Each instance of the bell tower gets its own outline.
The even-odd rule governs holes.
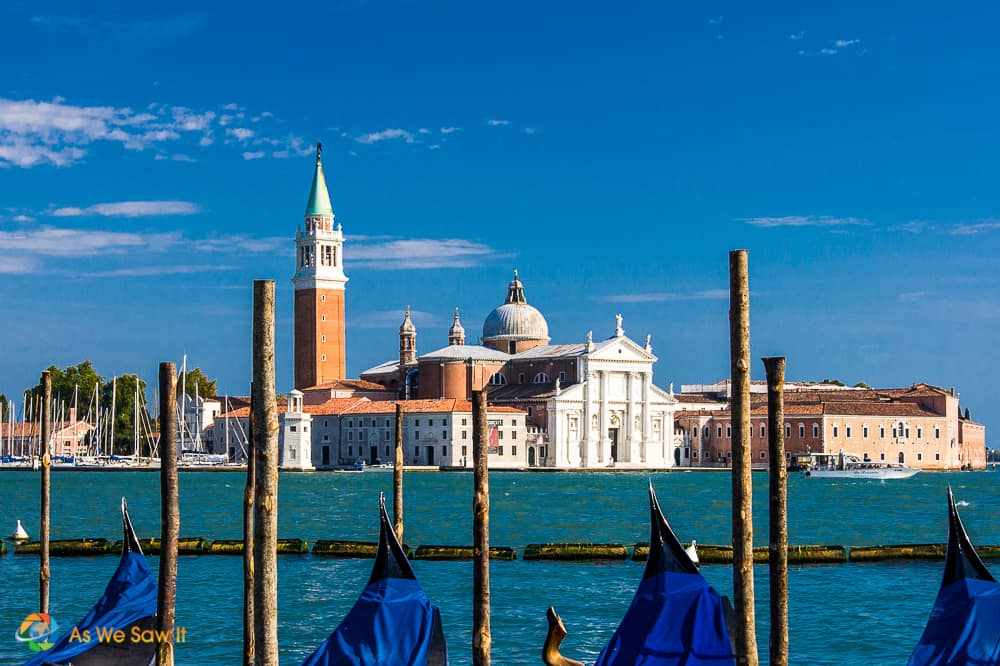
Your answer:
[[[345,317],[344,300],[347,279],[343,270],[343,236],[340,225],[334,226],[334,215],[321,161],[322,144],[317,144],[315,167],[311,188],[304,217],[304,229],[300,227],[295,236],[296,252],[296,271],[293,278],[295,297],[294,385],[297,390],[346,377]]]

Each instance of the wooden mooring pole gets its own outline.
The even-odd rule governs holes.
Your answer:
[[[278,662],[277,617],[277,517],[278,485],[278,420],[275,383],[274,308],[274,280],[255,280],[253,287],[253,354],[252,367],[254,423],[253,433],[255,462],[254,535],[253,563],[254,577],[254,637],[255,665],[260,666],[275,666]]]
[[[771,666],[787,666],[789,662],[788,625],[788,578],[787,483],[787,464],[785,457],[783,398],[786,359],[782,357],[766,357],[762,359],[765,366],[768,390],[769,508],[769,556],[770,616],[769,657]]]
[[[164,362],[159,364],[160,434],[159,447],[161,471],[160,475],[161,491],[161,538],[159,560],[157,618],[157,628],[160,636],[170,636],[167,640],[157,642],[157,666],[174,666],[174,634],[177,567],[179,533],[178,474],[178,436],[176,402],[176,369],[173,363]]]
[[[51,379],[50,370],[42,371],[41,382],[43,391],[42,406],[40,421],[40,463],[41,477],[40,500],[41,505],[40,528],[39,592],[39,606],[41,614],[49,612],[50,573],[49,549],[50,533],[50,463],[49,444],[51,437]]]
[[[243,537],[243,569],[244,573],[243,590],[244,607],[243,624],[243,666],[253,666],[255,657],[254,630],[254,506],[255,484],[255,455],[253,443],[254,421],[254,385],[251,381],[251,399],[246,446],[246,458],[247,470],[244,494]]]
[[[490,593],[489,512],[488,462],[489,440],[487,414],[486,390],[472,391],[474,476],[473,519],[473,625],[472,648],[473,666],[489,666],[491,661]]]
[[[397,402],[395,408],[395,453],[393,470],[394,490],[393,501],[394,529],[398,541],[403,544],[403,423],[404,412],[402,404]]]
[[[748,254],[746,250],[734,250],[729,253],[730,283],[730,330],[732,397],[731,410],[732,442],[732,511],[733,579],[735,615],[735,634],[734,641],[738,665],[758,666],[758,655],[755,631],[754,598],[751,450],[750,441],[750,343],[748,265]]]

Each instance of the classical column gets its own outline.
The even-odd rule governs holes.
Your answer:
[[[581,467],[588,467],[590,462],[591,422],[592,411],[591,400],[591,387],[593,380],[591,374],[588,369],[585,369],[583,375],[585,379],[583,389],[583,420],[578,431],[578,437],[580,437],[582,444],[580,464]]]
[[[647,372],[640,373],[642,385],[643,406],[641,442],[641,461],[644,465],[647,462],[651,422],[650,387],[651,375]]]
[[[610,454],[608,441],[608,429],[609,425],[608,412],[608,372],[604,370],[598,371],[600,384],[600,403],[599,426],[598,451],[597,458],[599,463],[606,463]]]

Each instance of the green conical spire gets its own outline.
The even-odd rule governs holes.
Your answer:
[[[328,190],[323,172],[321,159],[322,143],[317,143],[315,171],[307,205],[305,216],[333,216],[333,211]]]

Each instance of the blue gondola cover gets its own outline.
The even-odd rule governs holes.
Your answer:
[[[663,516],[653,490],[650,484],[651,541],[649,557],[643,577],[631,604],[617,630],[597,659],[595,666],[727,666],[736,663],[726,627],[722,599],[701,574],[687,555]]]
[[[105,662],[124,665],[149,664],[155,651],[155,643],[115,643],[108,637],[107,630],[126,630],[126,638],[132,637],[128,627],[135,625],[152,626],[157,610],[157,597],[156,580],[139,546],[123,500],[122,507],[124,534],[122,554],[118,567],[107,586],[104,595],[83,619],[63,635],[50,649],[35,656],[24,666],[40,666],[48,664],[65,664],[88,653],[100,651],[107,657]]]
[[[447,666],[447,652],[438,609],[428,600],[396,538],[384,506],[384,497],[380,497],[380,538],[375,564],[369,581],[358,600],[338,627],[314,653],[303,662],[303,666]]]
[[[944,577],[924,632],[909,660],[909,666],[936,666],[1000,664],[1000,586],[988,571],[976,552],[966,532],[956,509],[952,492],[949,487],[949,538]]]

